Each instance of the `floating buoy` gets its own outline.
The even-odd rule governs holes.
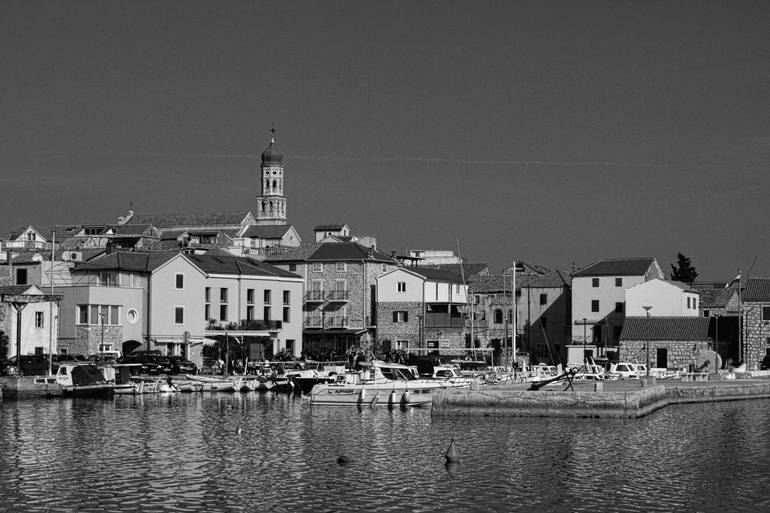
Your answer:
[[[339,455],[336,461],[340,465],[344,465],[350,462],[350,458],[346,455]]]
[[[451,439],[449,446],[446,452],[445,456],[447,463],[454,463],[459,461],[459,454],[456,448],[455,444],[454,439]]]
[[[242,429],[239,425],[236,429],[236,434],[240,435],[242,433]]]

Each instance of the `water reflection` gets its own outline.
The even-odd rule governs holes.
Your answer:
[[[428,409],[311,407],[307,400],[286,395],[254,393],[122,396],[111,401],[65,400],[0,404],[0,505],[11,511],[251,511],[257,509],[339,511],[445,511],[505,510],[510,511],[757,511],[769,508],[764,492],[768,483],[770,448],[765,436],[770,426],[770,402],[758,401],[672,407],[637,420],[556,419],[432,418]],[[448,465],[445,456],[450,439],[454,439],[461,459]]]

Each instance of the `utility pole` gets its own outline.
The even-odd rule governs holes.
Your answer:
[[[647,328],[646,333],[647,331],[646,344],[646,377],[649,377],[650,371],[650,347],[649,349],[650,341],[649,339],[650,335],[650,311],[654,306],[643,306],[646,312],[647,320]]]

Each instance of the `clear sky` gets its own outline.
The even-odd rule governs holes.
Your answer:
[[[347,222],[355,233],[376,235],[382,250],[405,248],[458,249],[471,261],[487,262],[494,273],[515,258],[566,269],[602,258],[655,256],[667,272],[679,251],[691,258],[702,279],[729,279],[756,260],[752,276],[770,276],[770,11],[769,1],[619,1],[377,2],[93,1],[49,2],[3,0],[0,11],[0,233],[27,224],[114,222],[133,204],[137,213],[253,210],[259,185],[257,167],[274,123],[285,159],[289,220],[308,241],[316,224]]]

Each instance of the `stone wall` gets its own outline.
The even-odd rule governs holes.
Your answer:
[[[80,325],[76,327],[77,338],[66,341],[66,347],[64,341],[60,341],[60,351],[63,347],[69,354],[79,354],[86,355],[98,352],[100,343],[108,344],[112,344],[114,349],[122,352],[123,332],[122,326],[108,325],[104,326],[103,338],[102,338],[102,325]]]
[[[744,359],[748,370],[758,370],[762,360],[767,353],[768,344],[770,343],[770,322],[766,321],[762,321],[762,307],[770,306],[770,303],[748,303],[744,305],[745,316],[744,341],[745,352]]]
[[[663,348],[667,349],[667,368],[686,368],[695,363],[699,353],[710,349],[711,345],[710,341],[649,341],[649,355],[651,368],[655,368],[659,367],[657,360],[657,348]],[[623,361],[641,363],[646,363],[647,359],[647,341],[631,341],[625,340],[620,343],[619,350],[619,360]]]
[[[409,348],[415,348],[420,346],[420,317],[423,313],[422,302],[389,302],[387,303],[378,303],[377,308],[377,317],[378,321],[376,335],[381,344],[385,340],[390,340],[392,349],[396,349],[396,340],[409,340]],[[404,311],[408,312],[408,322],[393,322],[393,311]]]

